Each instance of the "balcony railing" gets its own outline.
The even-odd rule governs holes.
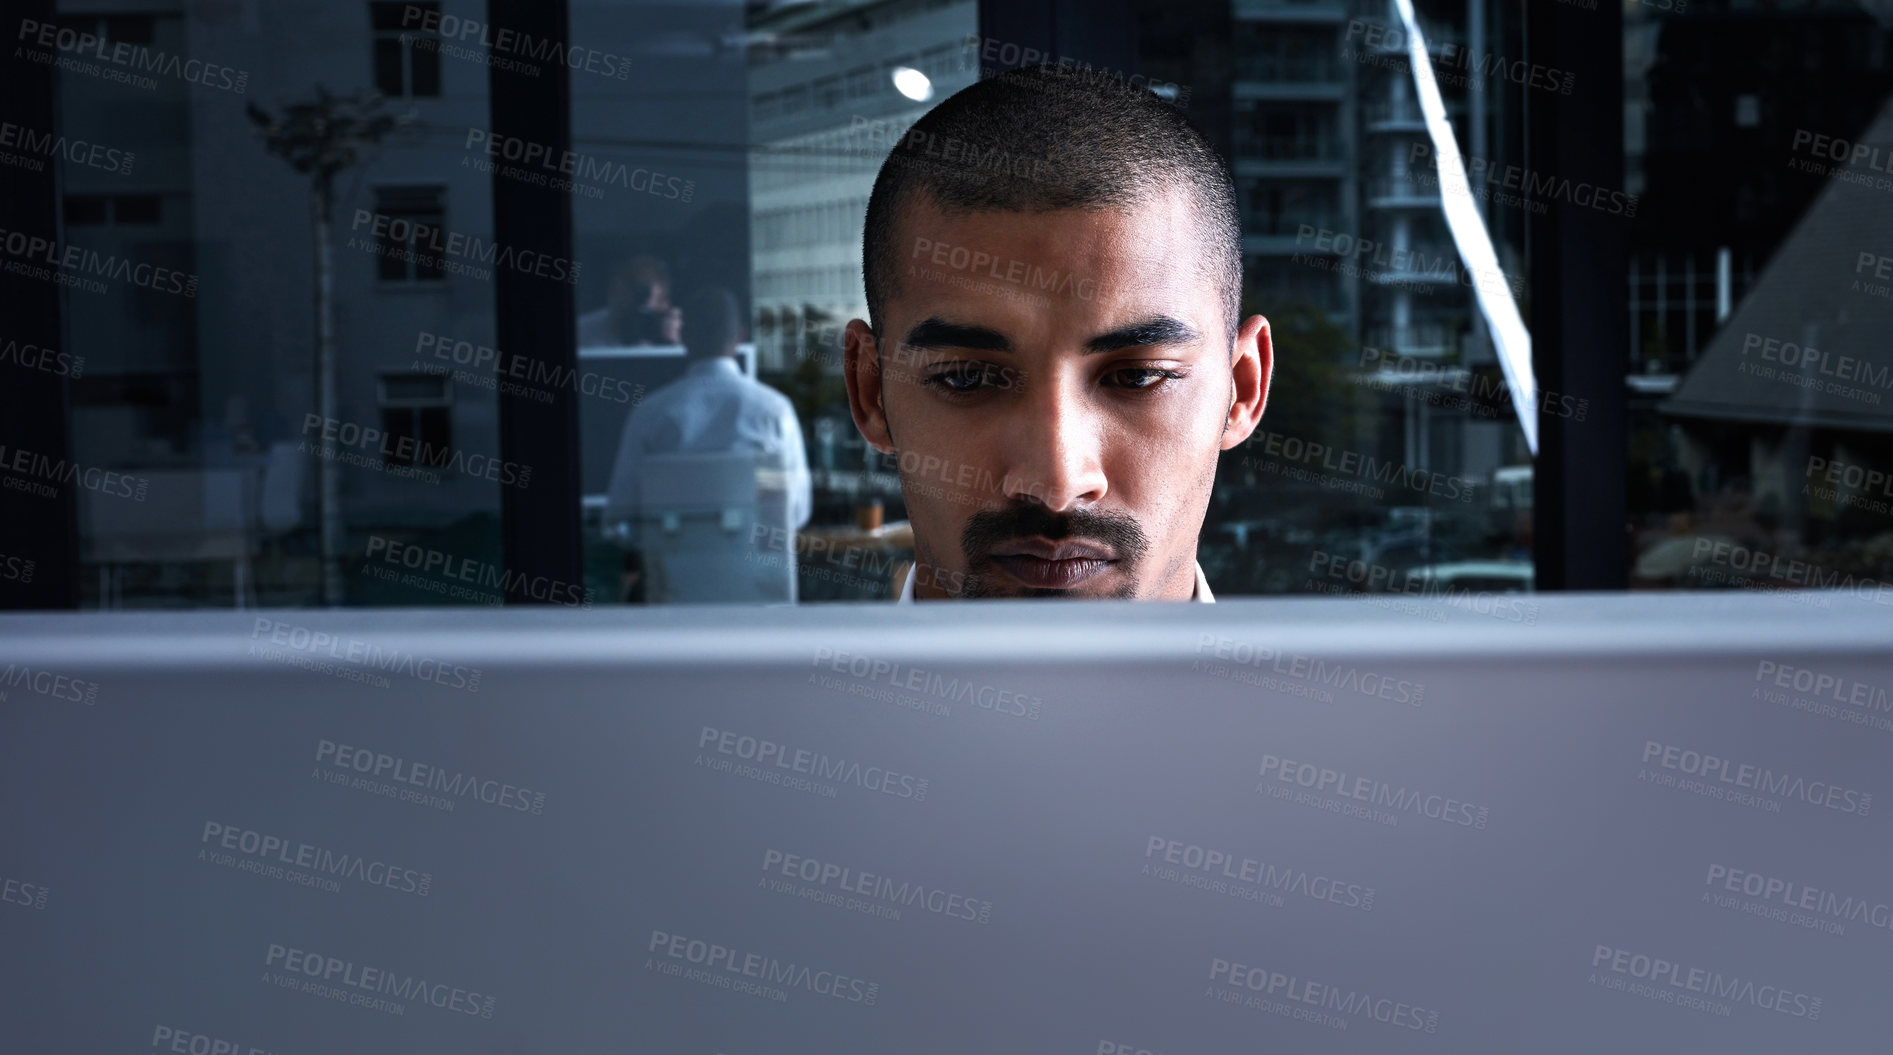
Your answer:
[[[1235,0],[1234,13],[1236,17],[1263,20],[1299,20],[1339,22],[1348,17],[1348,3],[1344,0]]]
[[[1426,206],[1436,205],[1439,201],[1437,178],[1431,173],[1411,173],[1404,177],[1388,176],[1375,177],[1368,184],[1368,196],[1371,201],[1382,204],[1393,203]]]
[[[1362,264],[1373,272],[1371,281],[1384,285],[1412,283],[1435,284],[1459,283],[1462,274],[1456,249],[1449,243],[1416,245],[1399,252],[1390,249],[1380,252],[1373,260],[1363,260]]]
[[[1384,351],[1391,350],[1400,355],[1422,358],[1441,358],[1450,354],[1457,346],[1458,335],[1456,330],[1438,324],[1423,324],[1404,327],[1382,327],[1369,329],[1363,334],[1365,344]]]
[[[1236,79],[1268,82],[1319,83],[1341,83],[1343,79],[1334,53],[1326,51],[1305,54],[1279,55],[1262,54],[1241,56],[1235,62]]]
[[[1370,125],[1410,125],[1424,128],[1424,118],[1417,104],[1410,102],[1397,103],[1382,101],[1369,103],[1363,106],[1362,110],[1366,123]]]
[[[1367,50],[1379,55],[1409,55],[1409,43],[1403,28],[1395,21],[1386,32],[1373,34],[1366,42]],[[1427,52],[1436,59],[1442,58],[1448,48],[1463,48],[1463,36],[1455,30],[1421,24],[1421,28],[1426,40]]]
[[[1303,227],[1313,227],[1323,230],[1337,230],[1343,228],[1344,220],[1338,211],[1324,210],[1273,216],[1252,213],[1245,217],[1244,226],[1245,234],[1272,240],[1286,238],[1293,244]]]
[[[1344,144],[1339,138],[1316,137],[1273,137],[1238,133],[1232,140],[1237,158],[1268,161],[1341,161],[1345,159]]]

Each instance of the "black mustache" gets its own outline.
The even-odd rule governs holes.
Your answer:
[[[968,520],[963,530],[961,542],[969,567],[977,563],[988,550],[1002,543],[1025,538],[1040,537],[1056,542],[1068,539],[1081,539],[1106,545],[1125,563],[1135,563],[1149,547],[1149,539],[1135,519],[1125,514],[1076,509],[1066,513],[1052,513],[1041,506],[1021,504],[1002,509],[975,512]]]

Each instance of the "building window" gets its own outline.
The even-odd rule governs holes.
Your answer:
[[[920,54],[917,67],[931,78],[936,80],[953,75],[960,70],[960,54],[964,50],[962,46],[953,44],[943,44],[928,49]]]
[[[162,205],[160,196],[153,194],[139,195],[120,195],[113,198],[113,222],[119,225],[155,225],[161,222]]]
[[[63,200],[64,220],[70,226],[139,225],[158,225],[162,220],[162,199],[158,194],[139,195],[67,195]]]
[[[109,209],[110,197],[101,195],[66,195],[63,204],[65,223],[70,226],[101,226],[109,223]]]
[[[815,106],[822,109],[829,109],[839,105],[842,100],[842,79],[838,76],[830,76],[816,81],[814,87]]]
[[[446,190],[443,186],[376,187],[376,215],[387,219],[385,223],[377,219],[375,252],[378,259],[378,278],[385,282],[430,282],[444,280],[445,274],[442,253]]]
[[[440,36],[438,32],[440,9],[439,2],[413,3],[398,0],[394,2],[374,2],[370,3],[373,32],[372,64],[376,88],[385,95],[400,97],[436,97],[440,95]]]
[[[378,380],[378,400],[386,461],[390,464],[442,466],[451,462],[451,383],[446,375],[405,373],[384,373]]]

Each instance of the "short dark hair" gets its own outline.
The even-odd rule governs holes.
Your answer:
[[[1049,64],[1008,71],[960,90],[920,118],[898,141],[882,165],[871,192],[864,221],[863,270],[870,325],[879,336],[882,307],[899,283],[898,225],[905,209],[922,196],[948,214],[1120,208],[1175,188],[1188,188],[1196,200],[1199,236],[1222,294],[1227,336],[1232,345],[1240,322],[1243,241],[1230,167],[1202,133],[1175,108],[1149,90],[1115,81],[1078,77],[1072,69]]]
[[[713,357],[727,353],[737,341],[740,328],[738,307],[733,293],[723,286],[703,286],[688,291],[679,305],[682,317],[681,339],[688,356],[695,358]]]
[[[614,285],[640,283],[661,286],[668,290],[671,283],[671,277],[667,266],[660,258],[647,254],[637,254],[619,263],[612,273],[611,281]]]

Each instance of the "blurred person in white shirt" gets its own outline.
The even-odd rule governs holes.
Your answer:
[[[812,487],[799,420],[787,396],[745,375],[735,359],[742,328],[736,299],[727,288],[701,287],[683,298],[681,336],[688,364],[682,377],[645,395],[626,422],[608,493],[607,521],[638,521],[653,512],[641,491],[650,458],[670,455],[755,454],[757,487],[754,525],[730,539],[715,567],[707,570],[697,566],[656,600],[794,602],[793,541],[796,531],[811,519]],[[662,579],[664,568],[651,566],[658,556],[648,551],[641,556],[646,580]]]

